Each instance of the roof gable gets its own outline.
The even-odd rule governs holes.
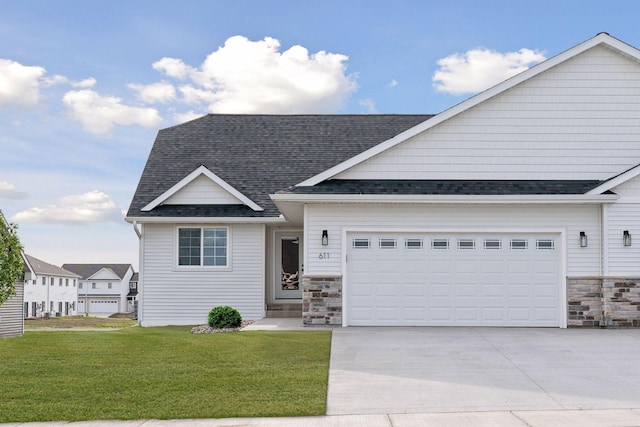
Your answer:
[[[108,270],[119,280],[124,279],[130,269],[133,273],[133,268],[131,264],[63,264],[62,268],[77,274],[83,279],[86,280],[104,270]]]
[[[89,277],[87,278],[90,280],[119,280],[121,279],[114,271],[109,268],[103,268],[98,271]]]
[[[30,255],[25,254],[26,259],[34,274],[41,276],[45,275],[48,276],[56,276],[70,278],[79,278],[80,276],[72,272],[62,268],[45,262]]]
[[[192,121],[159,131],[139,182],[126,218],[130,222],[183,220],[187,218],[214,220],[218,218],[254,218],[257,222],[267,218],[279,218],[281,213],[269,196],[323,171],[402,132],[432,117],[424,114],[390,115],[268,115],[210,114]],[[149,211],[144,209],[201,165],[261,207],[264,211],[255,211],[244,205],[173,205],[161,204]]]
[[[640,53],[637,49],[614,38],[605,33],[600,33],[594,37],[491,88],[449,109],[427,121],[419,124],[385,141],[380,144],[312,177],[297,184],[299,186],[312,186],[331,178],[350,179],[357,179],[361,177],[348,175],[342,176],[341,174],[407,141],[417,137],[427,131],[432,131],[438,126],[478,106],[555,67],[572,59],[585,52],[598,46],[602,46],[636,62],[640,62]],[[466,179],[463,177],[448,177],[444,179]],[[391,180],[396,177],[386,177]],[[605,179],[600,176],[595,179]],[[505,179],[514,179],[514,177],[509,177]]]
[[[255,211],[263,211],[264,209],[205,167],[203,164],[140,210],[145,211],[150,211],[161,204],[178,205],[228,205],[243,204]]]

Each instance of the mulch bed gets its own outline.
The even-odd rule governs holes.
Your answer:
[[[218,328],[212,327],[208,325],[204,325],[196,326],[191,329],[191,333],[198,334],[224,333],[227,332],[235,332],[253,323],[253,320],[243,320],[240,327],[236,328]]]

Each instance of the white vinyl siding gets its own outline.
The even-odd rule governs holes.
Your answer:
[[[21,281],[16,283],[16,293],[1,305],[0,306],[0,338],[5,337],[13,337],[22,335],[24,331],[24,309],[23,305],[24,299],[24,282]]]
[[[608,207],[608,227],[607,231],[608,249],[608,276],[629,276],[636,277],[640,276],[640,202],[638,203],[617,203]],[[631,246],[623,246],[623,233],[626,229],[631,234],[632,242]]]
[[[179,325],[193,325],[206,323],[208,312],[215,306],[228,305],[238,309],[244,319],[261,319],[264,313],[265,226],[260,224],[242,225],[238,224],[229,226],[231,252],[229,269],[223,271],[209,270],[186,271],[175,267],[176,241],[176,225],[145,224],[143,228],[143,248],[142,253],[144,269],[140,286],[143,296],[139,314],[143,326]],[[213,227],[205,224],[190,224],[186,227]]]
[[[243,204],[239,200],[206,176],[201,175],[163,202],[163,204],[175,205],[200,204],[212,204],[216,205],[227,204]]]
[[[600,206],[594,205],[435,205],[430,206],[405,204],[383,205],[351,204],[309,204],[307,208],[307,226],[305,231],[307,240],[307,258],[305,272],[311,275],[342,275],[342,230],[366,229],[377,230],[436,230],[458,232],[467,230],[477,232],[505,230],[566,230],[567,274],[571,276],[599,275],[601,270],[600,255]],[[579,231],[586,231],[590,242],[587,248],[579,248]],[[326,228],[330,237],[328,246],[320,246],[321,231]],[[433,245],[431,240],[424,240],[425,247]],[[321,258],[317,255],[322,252],[330,254]],[[450,245],[457,245],[457,241],[449,241]],[[503,242],[502,246],[508,246],[508,242]]]
[[[400,144],[336,176],[341,179],[606,179],[640,163],[640,64],[604,47],[595,47],[567,61]]]

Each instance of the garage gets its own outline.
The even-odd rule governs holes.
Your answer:
[[[560,327],[561,273],[561,240],[559,234],[499,233],[351,233],[347,235],[347,266],[345,285],[345,314],[348,326],[501,326],[524,327]]]

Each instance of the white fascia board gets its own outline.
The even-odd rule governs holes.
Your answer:
[[[618,200],[619,196],[614,194],[600,195],[507,195],[500,196],[496,195],[358,195],[346,194],[336,195],[280,194],[270,195],[274,201],[295,201],[303,203],[387,203],[427,204],[591,204],[614,203]]]
[[[586,194],[593,195],[600,194],[604,192],[608,191],[617,186],[629,180],[634,178],[640,174],[640,165],[637,165],[632,168],[608,180],[602,184],[586,193]]]
[[[88,276],[87,280],[91,280],[92,279],[99,274],[103,272],[107,272],[107,274],[111,275],[113,279],[121,280],[121,279],[112,269],[103,267],[99,270],[89,277]],[[99,279],[102,280],[112,280],[110,279]]]
[[[140,210],[145,211],[150,211],[159,205],[202,174],[210,179],[248,207],[255,211],[261,211],[265,210],[214,173],[212,172],[203,165],[202,165],[159,196]]]
[[[280,224],[287,223],[286,219],[281,216],[279,217],[126,217],[125,220],[130,223],[134,223],[135,222],[140,224],[147,223],[212,223],[222,223],[255,224]]]
[[[585,51],[598,45],[603,44],[621,52],[640,62],[640,51],[633,47],[605,33],[600,33],[594,37],[502,82],[407,130],[390,139],[383,142],[333,167],[298,184],[295,186],[313,186],[334,176],[397,145],[410,138],[438,125],[451,118],[512,88],[517,85],[542,73],[557,65],[570,59]]]

